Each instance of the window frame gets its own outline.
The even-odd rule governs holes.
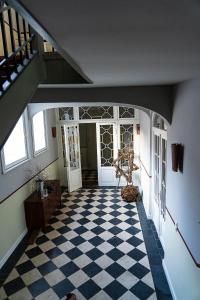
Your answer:
[[[39,111],[32,116],[31,121],[32,137],[32,144],[33,152],[33,156],[36,157],[41,154],[45,152],[46,150],[47,152],[48,147],[47,130],[47,121],[46,110],[42,110],[40,111]],[[45,143],[45,147],[40,149],[36,151],[35,152],[35,147],[34,130],[33,120],[34,116],[35,116],[39,113],[41,112],[43,113],[44,125],[44,133]]]
[[[28,117],[27,110],[25,110],[20,117],[16,123],[15,126],[21,117],[22,117],[23,123],[25,147],[26,155],[25,157],[17,160],[7,165],[6,166],[5,159],[4,147],[2,148],[1,153],[1,159],[2,169],[2,173],[5,174],[10,171],[23,164],[30,160],[30,153],[29,138],[28,121]],[[11,135],[15,127],[14,127],[10,134]],[[9,140],[9,137],[8,138]]]

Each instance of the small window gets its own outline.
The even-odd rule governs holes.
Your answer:
[[[40,111],[40,112],[34,115],[32,119],[33,135],[34,149],[34,153],[37,154],[41,152],[42,151],[46,150],[47,147],[46,142],[46,136],[45,119],[45,115],[43,111]]]
[[[9,169],[28,159],[28,152],[26,138],[26,132],[25,115],[23,114],[18,121],[8,139],[3,148],[2,153],[3,167],[4,171],[8,170]]]

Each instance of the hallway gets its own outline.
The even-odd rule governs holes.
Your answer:
[[[139,299],[172,299],[169,290],[161,264],[162,249],[151,222],[147,221],[142,202],[134,203],[127,203],[121,200],[120,191],[113,188],[100,188],[98,189],[80,189],[70,195],[64,192],[62,196],[63,203],[62,208],[57,210],[52,218],[45,234],[41,233],[36,242],[27,248],[0,290],[0,299],[43,299],[65,299],[66,293],[75,292],[77,300],[90,299],[101,300],[116,299],[130,300]]]

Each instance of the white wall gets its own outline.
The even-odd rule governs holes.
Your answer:
[[[149,217],[151,216],[150,205],[151,184],[151,178],[147,175],[151,175],[151,151],[150,153],[151,145],[151,121],[150,116],[146,113],[142,111],[140,111],[140,150],[141,170],[141,187],[143,195],[143,201],[147,216]]]
[[[168,161],[167,174],[167,207],[175,221],[177,221],[179,229],[195,258],[200,264],[200,179],[200,127],[199,123],[200,109],[200,80],[195,80],[180,84],[177,90],[174,108],[172,123],[168,128],[168,153],[167,157]],[[163,237],[165,248],[165,255],[164,264],[167,271],[177,299],[184,300],[200,300],[200,268],[197,268],[179,235],[175,230],[173,222],[167,217],[163,230]],[[171,144],[175,142],[184,144],[184,158],[183,173],[176,173],[172,171],[171,164]]]

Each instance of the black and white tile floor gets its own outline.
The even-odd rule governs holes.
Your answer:
[[[70,194],[62,193],[63,203],[62,208],[57,210],[52,218],[45,234],[41,232],[35,244],[29,246],[25,251],[0,289],[0,299],[12,299],[27,300],[31,299],[42,300],[47,299],[51,300],[64,299],[67,293],[74,292],[78,300],[89,299],[101,300],[118,299],[128,300],[145,299],[153,300],[157,298],[142,231],[136,204],[122,201],[119,190],[107,188],[81,189]]]

